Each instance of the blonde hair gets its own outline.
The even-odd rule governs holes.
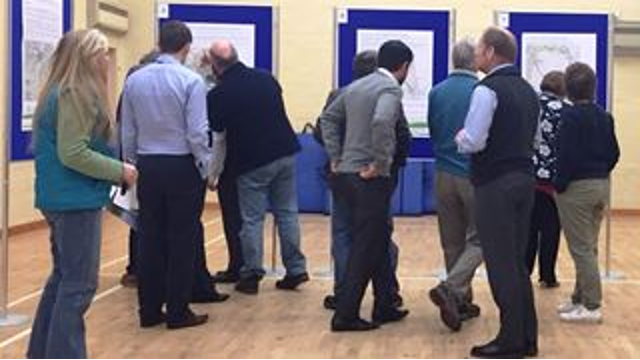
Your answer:
[[[96,68],[95,63],[97,57],[108,50],[108,39],[103,33],[96,29],[71,31],[65,34],[59,42],[51,58],[48,73],[39,92],[38,101],[34,118],[34,129],[38,128],[35,124],[45,107],[48,96],[52,89],[57,86],[61,94],[69,90],[70,97],[82,114],[90,114],[93,116],[84,116],[78,120],[93,128],[94,133],[108,138],[111,134],[113,121],[113,117],[108,104],[108,95],[106,74],[100,74]]]

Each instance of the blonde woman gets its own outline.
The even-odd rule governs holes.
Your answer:
[[[27,354],[28,358],[86,358],[84,316],[97,289],[100,252],[102,209],[109,199],[109,187],[114,183],[134,184],[138,173],[134,166],[114,160],[107,145],[112,129],[112,116],[107,104],[106,85],[108,66],[108,45],[106,37],[97,30],[82,30],[67,33],[60,41],[52,57],[49,73],[41,90],[34,120],[35,190],[36,198],[35,205],[43,214],[49,226],[53,266],[38,307]]]

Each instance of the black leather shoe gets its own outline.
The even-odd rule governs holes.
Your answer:
[[[235,286],[235,290],[242,293],[250,295],[257,295],[259,288],[259,282],[258,278],[254,277],[248,278],[241,278]]]
[[[143,328],[149,328],[154,327],[163,323],[166,321],[166,316],[164,313],[160,313],[152,316],[140,316],[140,327]]]
[[[331,332],[342,332],[353,331],[353,332],[370,331],[379,328],[378,325],[359,318],[355,320],[349,321],[344,320],[334,315],[331,322]]]
[[[560,284],[557,280],[551,281],[540,280],[539,283],[540,287],[544,289],[552,289],[557,288],[561,285]]]
[[[538,349],[537,345],[533,344],[535,345],[528,345],[526,349],[525,348],[524,356],[527,357],[537,357],[538,355]]]
[[[194,296],[191,301],[191,303],[219,303],[224,302],[229,299],[230,295],[222,293],[214,292],[213,294],[205,296]]]
[[[446,287],[441,284],[430,290],[429,295],[432,302],[439,307],[441,320],[450,329],[455,332],[459,331],[461,328],[462,322],[460,318],[460,314],[458,312],[458,306],[455,300]]]
[[[481,346],[474,346],[471,350],[471,356],[478,358],[490,358],[507,359],[524,358],[526,353],[525,349],[519,349],[507,348],[498,344],[495,342],[491,342]]]
[[[392,295],[392,306],[396,308],[402,308],[404,304],[404,302],[403,298],[400,294],[396,293]]]
[[[326,295],[323,301],[323,305],[325,309],[330,310],[336,310],[337,302],[336,297],[333,295]]]
[[[123,287],[128,288],[137,288],[138,284],[138,280],[136,275],[127,273],[124,273],[120,279],[120,283]]]
[[[481,310],[479,306],[475,304],[471,303],[464,303],[459,306],[458,307],[458,311],[460,318],[460,320],[464,322],[469,320],[480,316],[481,312]]]
[[[393,308],[390,308],[385,310],[379,311],[374,310],[372,317],[373,322],[378,325],[382,325],[388,323],[397,322],[402,320],[409,315],[409,310]]]
[[[193,327],[205,324],[208,320],[208,314],[204,314],[198,315],[191,313],[189,313],[185,318],[180,320],[174,321],[167,321],[167,329],[175,330],[185,328]]]
[[[294,290],[300,285],[305,282],[309,281],[309,276],[307,272],[298,275],[292,276],[286,275],[283,279],[276,281],[276,288],[282,290]]]
[[[217,271],[212,277],[212,281],[215,283],[237,283],[240,279],[240,278],[239,274],[233,272],[227,271]]]

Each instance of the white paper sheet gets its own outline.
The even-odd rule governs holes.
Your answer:
[[[428,93],[433,85],[434,37],[433,31],[419,30],[386,30],[358,29],[357,34],[357,52],[368,50],[377,50],[387,40],[401,40],[413,50],[414,60],[410,67],[408,76],[403,86],[403,105],[413,136],[418,137],[428,137],[427,117],[428,105]]]
[[[116,205],[122,209],[129,211],[135,211],[139,209],[139,206],[137,196],[137,186],[130,188],[122,195],[120,186],[113,186],[111,190],[111,195],[112,203]]]
[[[38,93],[50,59],[56,45],[63,33],[63,5],[62,0],[22,0],[24,38],[22,45],[22,130],[27,131],[31,130],[32,119],[36,104]]]
[[[230,40],[238,52],[239,58],[243,63],[249,67],[255,67],[255,24],[230,24],[187,22],[186,24],[192,32],[193,40],[190,53],[186,61],[186,65],[203,76],[209,82],[211,78],[211,71],[210,66],[202,61],[213,42],[220,40]]]
[[[596,71],[597,53],[597,37],[595,33],[538,33],[526,32],[522,34],[522,71],[524,76],[537,91],[543,78],[548,72],[555,70],[564,71],[569,64],[579,61],[589,65]]]

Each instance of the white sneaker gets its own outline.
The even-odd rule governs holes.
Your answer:
[[[597,323],[602,323],[602,314],[600,308],[593,310],[589,310],[582,305],[579,305],[569,312],[560,313],[560,319],[564,321],[571,322]]]
[[[567,313],[572,311],[579,306],[581,305],[579,304],[574,304],[572,300],[568,300],[564,302],[557,306],[557,310],[556,308],[558,314]]]

